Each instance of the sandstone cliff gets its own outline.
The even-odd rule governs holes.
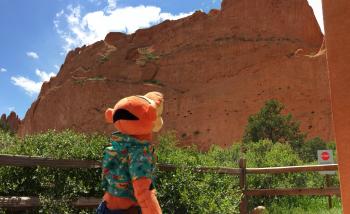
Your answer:
[[[198,144],[202,148],[208,148],[212,143],[227,146],[241,138],[249,115],[258,111],[266,100],[276,98],[285,104],[287,111],[292,113],[301,122],[302,130],[308,132],[310,137],[320,136],[328,140],[332,138],[331,117],[327,71],[324,50],[318,51],[322,44],[323,38],[312,11],[306,0],[287,1],[283,0],[223,0],[221,11],[213,10],[209,13],[197,12],[191,16],[175,21],[166,21],[148,29],[142,29],[131,35],[125,35],[121,33],[109,33],[104,41],[100,41],[92,45],[78,48],[68,54],[57,76],[43,85],[39,96],[28,111],[20,129],[21,135],[52,129],[60,130],[70,128],[85,132],[110,132],[113,128],[104,122],[104,111],[122,97],[157,90],[164,93],[166,99],[164,117],[165,125],[163,130],[176,130],[182,142]]]

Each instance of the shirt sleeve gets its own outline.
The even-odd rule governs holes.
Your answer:
[[[113,158],[113,151],[111,147],[107,147],[104,151],[103,155],[102,166],[102,181],[101,183],[103,190],[107,190],[109,185],[109,180],[108,178],[110,173],[111,161]]]
[[[155,167],[155,158],[152,151],[151,152],[149,148],[150,147],[147,146],[143,147],[138,147],[134,149],[133,150],[130,156],[129,171],[132,181],[136,180],[140,178],[148,178],[153,179]]]

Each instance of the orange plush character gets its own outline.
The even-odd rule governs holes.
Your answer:
[[[111,139],[112,146],[105,148],[103,162],[103,169],[102,184],[105,191],[103,201],[97,209],[97,213],[101,214],[134,213],[140,213],[140,210],[134,211],[141,208],[143,214],[158,214],[162,213],[161,209],[158,202],[153,184],[155,165],[156,160],[151,142],[152,140],[152,132],[156,132],[160,130],[163,124],[161,116],[163,109],[163,95],[158,92],[150,92],[143,96],[132,96],[121,99],[114,107],[106,110],[105,115],[107,123],[113,123],[118,132],[113,133]]]

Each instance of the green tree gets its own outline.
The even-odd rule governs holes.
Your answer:
[[[316,161],[317,159],[317,150],[322,150],[327,149],[327,144],[325,141],[318,137],[316,137],[314,138],[309,140],[302,145],[300,152],[300,156],[304,161],[309,162]]]
[[[10,130],[8,124],[6,122],[0,121],[0,130],[2,130],[6,132],[9,132]]]
[[[285,115],[281,114],[284,108],[283,104],[276,100],[273,99],[266,102],[262,109],[257,113],[248,117],[248,124],[246,127],[243,138],[243,143],[252,142],[257,142],[260,140],[270,139],[273,143],[279,142],[282,143],[289,143],[292,147],[294,149],[298,151],[300,150],[302,144],[305,140],[306,135],[300,131],[300,124],[292,118],[292,114],[287,114]]]

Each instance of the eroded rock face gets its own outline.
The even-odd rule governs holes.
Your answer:
[[[7,130],[7,129],[12,132],[15,133],[18,131],[19,126],[21,122],[21,121],[16,113],[12,111],[7,117],[6,114],[2,114],[0,120],[0,124],[2,127],[3,128]]]
[[[241,138],[249,115],[258,111],[267,99],[276,98],[285,104],[287,111],[292,113],[301,123],[302,131],[307,131],[310,137],[320,136],[328,140],[332,139],[331,118],[328,82],[324,50],[319,51],[323,38],[311,9],[305,0],[284,1],[280,0],[224,0],[220,11],[214,10],[208,14],[197,12],[190,16],[180,20],[164,22],[148,29],[139,30],[131,35],[123,35],[119,33],[109,33],[105,40],[86,47],[78,48],[68,54],[59,74],[43,85],[39,96],[28,111],[20,130],[21,135],[52,129],[60,130],[70,128],[84,132],[100,132],[109,133],[114,128],[104,122],[104,110],[112,106],[123,97],[155,90],[163,92],[166,98],[164,116],[165,125],[163,131],[176,130],[182,143],[194,143],[205,149],[214,144],[228,146]]]
[[[350,76],[349,69],[350,47],[350,38],[348,37],[350,30],[350,23],[348,11],[350,10],[350,2],[345,0],[337,1],[337,4],[332,4],[333,2],[329,0],[323,0],[322,2],[324,11],[325,31],[326,38],[325,41],[325,45],[327,48],[327,55],[330,78],[330,84],[333,115],[335,131],[335,135],[337,146],[337,153],[338,167],[340,182],[343,213],[350,213],[350,170],[350,137],[349,133],[350,127],[350,105],[349,88]]]

